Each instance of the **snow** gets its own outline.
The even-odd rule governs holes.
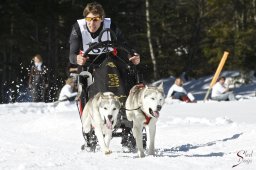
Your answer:
[[[225,169],[237,169],[256,170],[256,113],[255,109],[256,99],[255,95],[256,85],[255,81],[247,85],[243,85],[235,90],[239,95],[248,96],[247,99],[241,99],[237,101],[228,102],[202,101],[211,78],[204,77],[197,80],[192,80],[184,84],[188,91],[193,93],[198,100],[197,103],[184,103],[167,100],[160,113],[160,117],[157,124],[156,143],[156,155],[143,158],[138,158],[136,153],[123,153],[120,142],[122,138],[118,137],[113,138],[111,142],[111,147],[113,153],[109,155],[104,155],[98,150],[94,153],[79,150],[84,140],[81,133],[81,124],[75,103],[63,102],[56,106],[52,103],[24,103],[0,104],[0,170],[44,170],[48,169],[53,170],[113,170],[117,169],[126,170],[138,170],[145,169],[149,170],[164,169],[184,170],[189,169],[203,170],[208,169],[220,170]],[[232,165],[240,164],[233,168]]]

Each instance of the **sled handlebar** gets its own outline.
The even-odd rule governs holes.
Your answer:
[[[100,34],[99,33],[98,42],[94,44],[90,44],[92,45],[84,52],[83,57],[86,57],[92,50],[100,48],[106,48],[104,49],[109,50],[108,48],[110,47],[118,49],[124,51],[129,55],[131,55],[135,52],[131,50],[129,50],[126,48],[118,44],[117,40],[117,36],[116,35],[110,28],[105,28],[107,29],[102,30]],[[103,41],[102,42],[102,37],[105,32],[107,32],[107,40]],[[111,35],[111,41],[110,39],[109,35],[110,37]],[[106,51],[109,52],[111,51]]]
[[[127,55],[131,55],[135,52],[129,50],[126,48],[122,46],[118,45],[118,43],[117,42],[109,41],[101,41],[103,42],[99,42],[92,45],[84,52],[83,57],[86,57],[92,50],[100,48],[106,48],[108,50],[109,47],[114,48],[125,51],[127,53],[129,54]],[[109,52],[111,51],[106,51]],[[104,54],[103,52],[102,54]]]
[[[105,28],[107,29],[102,30],[99,36],[98,41],[100,42],[92,43],[90,46],[83,54],[83,58],[84,57],[88,56],[89,53],[94,50],[103,49],[105,50],[105,53],[107,53],[111,52],[109,48],[112,48],[118,50],[123,51],[128,54],[128,57],[133,56],[133,54],[136,52],[132,50],[129,50],[125,47],[121,45],[117,42],[117,37],[115,33],[109,28]],[[119,59],[130,67],[131,67],[132,64],[128,61],[126,61],[120,57],[118,57]],[[104,32],[107,32],[107,39],[109,40],[103,41],[102,42],[102,37]],[[78,66],[78,72],[81,72],[83,68],[83,66]],[[93,65],[94,61],[90,62],[92,63],[89,63],[90,66]],[[104,53],[100,54],[95,58],[97,58]],[[109,35],[110,37],[111,35],[111,41],[110,39]]]
[[[102,42],[102,37],[104,32],[105,33],[106,31],[107,35],[107,38],[109,41],[110,37],[108,36],[111,36],[112,42],[116,42],[117,41],[117,37],[115,33],[109,28],[105,28],[107,29],[102,30],[99,35],[98,40],[100,42]]]

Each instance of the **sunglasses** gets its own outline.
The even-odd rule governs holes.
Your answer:
[[[89,22],[92,21],[100,21],[101,19],[101,17],[85,17],[85,20]]]

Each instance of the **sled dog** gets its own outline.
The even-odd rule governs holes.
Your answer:
[[[110,141],[112,137],[112,131],[117,122],[117,118],[121,105],[121,104],[117,96],[116,96],[111,92],[107,92],[101,93],[102,92],[98,93],[86,103],[83,112],[81,119],[84,133],[88,133],[91,129],[92,128],[94,128],[95,134],[98,140],[101,149],[103,153],[107,154],[111,154],[111,150],[109,148]]]
[[[155,145],[154,147],[156,128],[156,123],[158,119],[159,115],[159,111],[161,110],[162,106],[164,103],[164,97],[163,84],[161,83],[158,87],[152,86],[146,86],[142,85],[142,86],[137,85],[133,87],[130,91],[130,93],[126,101],[126,114],[129,121],[133,121],[133,126],[132,131],[136,141],[136,146],[138,150],[138,156],[141,157],[145,157],[145,155],[143,149],[142,133],[143,127],[146,127],[148,141],[147,142],[148,150],[148,154],[150,155],[154,155],[154,153]]]

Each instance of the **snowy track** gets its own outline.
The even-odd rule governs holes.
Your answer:
[[[76,106],[66,103],[62,103],[55,108],[51,103],[47,104],[43,103],[27,103],[5,104],[0,105],[0,170],[45,169],[53,170],[58,169],[75,170],[90,169],[111,170],[120,169],[124,170],[159,169],[173,169],[177,170],[192,169],[232,169],[233,165],[238,164],[239,158],[236,154],[241,150],[249,152],[256,152],[256,112],[254,111],[256,100],[251,98],[250,100],[231,102],[201,102],[189,104],[183,103],[165,104],[160,114],[160,119],[157,125],[156,144],[156,156],[147,156],[144,158],[137,158],[136,153],[122,153],[121,143],[120,145],[121,138],[114,138],[111,143],[112,154],[105,156],[99,150],[95,153],[90,153],[79,150],[83,140],[81,133],[81,125]],[[233,169],[256,169],[256,154],[252,153],[252,157],[243,158],[251,163],[243,162]]]

